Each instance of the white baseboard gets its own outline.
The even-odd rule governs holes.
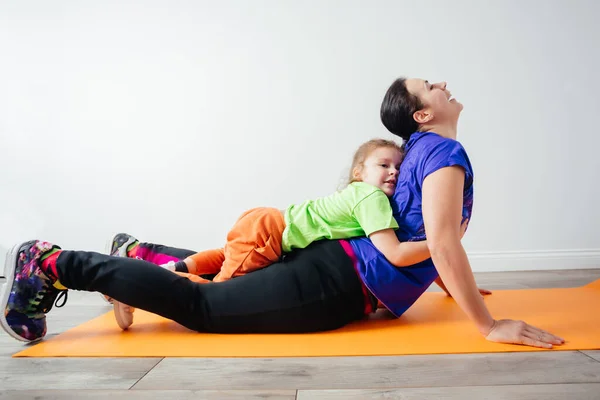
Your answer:
[[[571,250],[566,250],[516,251],[494,252],[473,252],[467,253],[473,272],[527,271],[532,270],[555,270],[588,269],[600,268],[600,249],[575,249]]]

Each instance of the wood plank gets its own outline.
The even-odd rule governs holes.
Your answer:
[[[140,358],[136,359],[126,358],[14,358],[8,359],[4,358],[0,364],[0,389],[5,390],[27,390],[38,388],[66,390],[67,389],[129,389],[161,360],[160,358]]]
[[[574,270],[527,271],[507,272],[489,272],[475,273],[475,278],[478,284],[484,287],[497,290],[504,289],[535,288],[565,288],[582,286],[595,280],[600,279],[600,268],[596,269]]]
[[[600,362],[600,350],[587,350],[585,351],[580,351],[583,353],[593,358],[599,362]]]
[[[600,383],[600,364],[580,352],[554,351],[553,352],[400,356],[388,357],[330,357],[263,359],[225,358],[165,359],[136,384],[132,389],[213,389],[232,389],[239,390],[262,389],[347,389],[416,387],[500,385],[567,383]]]
[[[9,391],[3,390],[0,393],[0,399],[23,400],[28,400],[32,399],[41,400],[105,400],[109,399],[114,400],[166,400],[170,399],[185,400],[199,399],[202,400],[239,400],[246,399],[251,400],[255,399],[260,400],[268,399],[273,400],[293,400],[296,396],[296,390],[250,391],[233,391],[229,390],[217,391],[200,391],[178,390],[167,391],[117,390],[41,390]]]
[[[525,400],[562,400],[566,399],[575,400],[596,400],[600,398],[600,383],[592,384],[563,384],[541,385],[514,385],[492,386],[466,387],[420,388],[344,390],[299,390],[297,400],[362,400],[389,399],[416,400],[429,399],[460,400],[471,398],[477,399],[482,398],[489,400],[514,399]]]
[[[565,288],[582,286],[595,280],[600,279],[600,268],[596,269],[572,270],[523,271],[497,272],[478,272],[474,273],[475,278],[478,286],[491,290],[505,290],[535,288]],[[437,285],[433,284],[427,291],[441,291]]]
[[[112,309],[110,307],[102,305],[98,306],[81,306],[68,303],[65,307],[51,310],[47,317],[47,323],[48,331],[45,339],[49,339],[83,323]],[[10,357],[14,354],[24,349],[27,344],[23,342],[13,339],[0,328],[0,365],[3,364],[1,360],[5,357]]]

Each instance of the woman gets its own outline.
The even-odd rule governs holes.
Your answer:
[[[25,342],[42,339],[46,331],[45,317],[59,293],[69,289],[98,291],[119,301],[169,318],[193,330],[209,332],[311,332],[335,329],[362,318],[372,310],[377,299],[398,317],[411,306],[434,280],[446,288],[485,338],[492,341],[522,344],[547,348],[564,343],[563,339],[520,321],[493,319],[481,298],[460,240],[461,221],[470,217],[472,202],[472,169],[466,153],[456,139],[456,128],[462,105],[451,97],[444,83],[432,84],[420,79],[397,79],[387,91],[381,109],[381,119],[388,130],[406,140],[406,151],[392,205],[399,227],[398,236],[401,241],[427,239],[432,258],[413,266],[395,269],[371,243],[382,239],[373,234],[371,239],[359,238],[348,240],[315,242],[305,249],[292,252],[285,259],[266,268],[219,284],[200,284],[143,260],[115,257],[88,252],[64,251],[47,242],[33,241],[17,245],[9,255],[6,266],[7,286],[0,302],[6,312],[0,314],[0,324],[12,336]]]

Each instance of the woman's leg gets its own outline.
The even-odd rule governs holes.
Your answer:
[[[71,289],[103,292],[126,304],[152,312],[173,320],[193,330],[224,333],[261,332],[309,332],[335,329],[364,316],[364,300],[362,287],[351,261],[337,241],[319,241],[305,249],[290,254],[284,261],[258,271],[222,283],[198,284],[162,268],[150,268],[146,261],[127,258],[114,257],[92,252],[62,251],[57,255],[54,267],[57,276],[43,280],[46,286],[55,284],[56,277],[63,286]],[[28,320],[44,318],[44,311],[21,306],[33,298],[41,298],[40,303],[48,303],[44,293],[39,292],[38,285],[18,288],[13,285],[13,289],[22,294],[19,299],[13,299],[9,311],[13,313],[12,320],[20,323],[24,318]],[[38,277],[52,274],[53,266],[41,268],[40,255],[30,257],[28,269]],[[16,260],[24,259],[22,246]],[[17,262],[18,270],[22,263]],[[6,306],[4,300],[0,305]]]
[[[308,332],[335,329],[363,316],[364,299],[360,282],[351,261],[338,242],[322,241],[292,254],[284,261],[258,271],[225,282],[213,284],[199,284],[160,268],[149,269],[143,260],[113,258],[95,253],[65,251],[58,258],[56,265],[60,282],[68,288],[102,291],[123,303],[158,314],[176,321],[192,330],[214,332]]]

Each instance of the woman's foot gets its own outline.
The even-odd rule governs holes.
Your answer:
[[[4,274],[7,280],[0,298],[0,325],[9,335],[18,340],[29,342],[41,340],[46,335],[46,315],[55,304],[61,308],[67,301],[67,289],[58,282],[56,274],[56,266],[49,266],[50,256],[55,264],[59,247],[47,242],[34,240],[16,245],[8,252],[5,263]],[[42,265],[42,259],[46,259],[48,257],[47,265]],[[64,296],[64,300],[61,305],[57,304]]]

